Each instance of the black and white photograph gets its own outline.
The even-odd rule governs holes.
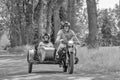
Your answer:
[[[0,0],[0,80],[120,80],[120,0]]]

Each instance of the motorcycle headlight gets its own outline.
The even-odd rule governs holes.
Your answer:
[[[72,47],[74,43],[73,41],[69,41],[68,44],[69,47]]]
[[[70,44],[74,44],[74,42],[72,41],[67,42]]]

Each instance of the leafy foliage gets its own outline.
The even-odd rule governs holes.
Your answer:
[[[9,33],[11,44],[12,47],[17,46],[29,44],[33,44],[34,40],[35,31],[37,28],[38,32],[37,35],[40,42],[42,34],[46,32],[50,34],[51,38],[51,41],[54,43],[56,36],[57,33],[61,26],[61,22],[66,20],[70,21],[71,25],[72,25],[71,28],[75,30],[78,35],[77,35],[80,39],[81,40],[86,41],[86,39],[88,36],[89,31],[88,22],[88,17],[86,5],[84,0],[0,0],[0,35],[1,33],[1,36],[4,31],[5,30],[9,31]],[[97,35],[96,33],[97,39],[98,37],[99,45],[101,46],[105,46],[100,44],[106,43],[105,44],[111,39],[110,44],[114,45],[119,42],[120,35],[119,30],[120,14],[120,10],[118,5],[115,5],[117,6],[113,9],[102,10],[98,9],[97,12],[97,27],[99,30]],[[97,0],[97,4],[99,1],[100,0]]]

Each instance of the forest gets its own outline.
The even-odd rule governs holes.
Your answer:
[[[56,35],[58,31],[61,27],[62,22],[67,21],[69,21],[71,24],[71,29],[73,29],[76,33],[77,36],[82,44],[81,46],[89,46],[93,48],[97,46],[97,47],[102,46],[119,46],[120,44],[120,29],[119,31],[120,25],[120,7],[117,3],[115,6],[117,6],[113,9],[109,8],[110,9],[101,9],[97,8],[98,3],[99,5],[99,0],[52,0],[0,0],[0,35],[1,35],[6,32],[7,32],[7,35],[10,41],[10,46],[12,47],[25,45],[29,44],[33,44],[34,36],[34,34],[38,34],[39,41],[41,41],[41,38],[43,34],[47,32],[49,35],[50,33],[51,41],[53,44],[55,41]]]

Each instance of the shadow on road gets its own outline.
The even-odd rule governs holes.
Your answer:
[[[34,72],[32,73],[43,74],[55,74],[64,73],[61,71],[36,71],[38,72]]]
[[[38,74],[42,74],[40,75],[44,74],[43,75],[56,74],[64,73],[61,71],[38,71],[36,72],[34,71],[31,73],[24,72],[12,73],[6,75],[10,77],[11,76],[22,76],[35,74],[37,75]]]
[[[18,76],[23,75],[28,75],[28,73],[26,72],[20,72],[16,73],[11,73],[6,76],[17,76],[20,75]]]

